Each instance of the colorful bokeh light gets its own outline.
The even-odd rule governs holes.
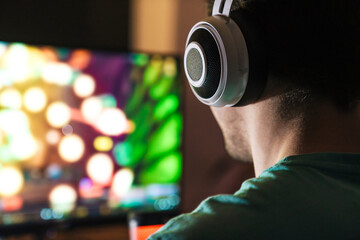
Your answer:
[[[68,185],[64,184],[56,186],[56,187],[50,192],[49,199],[52,209],[57,212],[62,213],[68,213],[72,211],[75,207],[75,205],[77,198],[77,194],[74,188]]]
[[[38,146],[37,142],[34,138],[33,136],[28,133],[24,133],[24,134],[13,136],[13,137],[10,143],[10,149],[13,155],[15,160],[25,160],[29,159],[34,156],[37,152],[38,150]],[[18,150],[21,149],[21,151]]]
[[[18,43],[10,46],[8,50],[4,59],[4,66],[8,71],[11,78],[14,82],[18,83],[25,82],[28,78],[27,79],[29,72],[29,54],[27,49],[25,45],[23,44]]]
[[[105,108],[116,108],[117,106],[117,102],[114,96],[110,94],[102,94],[104,95],[100,95],[99,97],[102,103],[102,106]]]
[[[4,197],[9,197],[14,196],[19,193],[22,189],[24,184],[24,178],[22,173],[18,168],[9,166],[10,167],[2,167],[0,170],[0,195]]]
[[[93,77],[89,75],[84,74],[80,74],[76,79],[73,86],[74,92],[78,97],[83,98],[91,96],[94,93],[95,89],[95,81]]]
[[[65,125],[62,129],[62,133],[66,136],[70,136],[69,135],[73,134],[74,129],[73,128],[70,124]]]
[[[73,67],[75,69],[83,70],[85,68],[89,65],[91,58],[91,52],[90,52],[86,50],[75,50],[72,54],[70,59],[69,60],[69,65]]]
[[[50,125],[56,128],[58,128],[62,127],[70,122],[71,116],[71,112],[69,106],[63,102],[55,102],[50,105],[47,110],[46,115],[48,122]]]
[[[0,130],[2,133],[2,141],[5,141],[0,146],[0,162],[11,162],[30,159],[32,157],[36,154],[38,150],[38,146],[37,141],[33,136],[30,131],[30,125],[28,116],[24,112],[16,110],[0,110]],[[21,149],[21,151],[18,150]]]
[[[61,140],[58,149],[59,154],[62,158],[64,160],[71,163],[79,161],[83,155],[85,150],[85,146],[84,142],[81,137],[80,137],[76,135],[72,135],[68,136],[64,136]]]
[[[5,133],[9,135],[19,135],[29,131],[29,127],[30,123],[28,117],[24,112],[16,110],[0,110],[0,128]]]
[[[98,136],[100,137],[96,137],[94,141],[94,147],[97,151],[101,152],[105,152],[110,151],[113,147],[113,141],[110,137],[102,136]]]
[[[105,109],[104,112],[103,110],[97,120],[96,125],[99,130],[104,134],[111,136],[118,136],[122,134],[127,133],[129,129],[129,126],[128,121],[124,112],[119,109]]]
[[[134,179],[134,174],[132,170],[130,169],[124,168],[120,170],[114,175],[113,185],[112,183],[111,189],[114,194],[118,197],[120,198],[124,198],[126,196],[130,189],[133,183]]]
[[[61,134],[56,130],[52,130],[48,131],[45,138],[46,138],[47,143],[49,143],[51,145],[55,145],[59,143],[61,136]]]
[[[105,186],[110,184],[111,181],[113,176],[114,166],[113,162],[110,156],[106,154],[100,153],[93,155],[88,161],[86,168],[88,175],[92,180],[94,183]]]
[[[5,69],[0,69],[0,84],[2,89],[5,86],[11,86],[13,83],[13,79],[12,81],[10,74],[9,76],[9,71]]]
[[[72,80],[73,74],[72,70],[70,66],[64,63],[48,63],[43,69],[42,76],[45,81],[49,83],[56,84],[60,86],[64,86],[70,84]]]
[[[80,180],[79,185],[79,193],[82,198],[87,199],[93,199],[100,198],[104,193],[104,189],[103,187],[96,184],[94,184],[92,180],[88,178],[84,178]]]
[[[164,74],[167,76],[173,77],[177,75],[177,64],[175,59],[171,57],[167,57],[164,62],[163,69]]]
[[[81,111],[82,115],[86,121],[90,123],[94,123],[97,119],[100,114],[103,110],[103,106],[100,98],[98,97],[91,97],[84,100],[81,105]]]
[[[24,203],[23,198],[19,196],[15,196],[11,197],[5,197],[3,198],[1,203],[1,207],[4,212],[13,212],[17,211],[21,209]]]
[[[62,173],[62,168],[57,164],[51,164],[46,170],[47,177],[50,179],[59,179],[61,177]]]
[[[41,88],[37,87],[32,87],[25,92],[24,97],[24,104],[25,108],[31,112],[38,113],[36,112],[41,112],[45,107],[47,103],[47,97],[45,93]]]
[[[13,88],[9,88],[4,90],[3,90],[1,94],[0,95],[0,102],[1,106],[11,109],[20,109],[22,106],[22,97],[21,93],[17,90]]]

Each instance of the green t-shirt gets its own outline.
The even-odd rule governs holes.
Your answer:
[[[296,239],[360,239],[360,154],[318,153],[312,154],[287,157],[265,171],[258,177],[245,181],[238,192],[233,195],[220,195],[209,198],[203,202],[192,213],[184,214],[169,221],[166,225],[150,238],[151,240],[166,239]]]

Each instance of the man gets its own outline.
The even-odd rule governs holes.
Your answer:
[[[182,215],[172,220],[149,239],[360,239],[360,153],[360,122],[360,106],[359,102],[360,90],[360,60],[360,1],[354,0],[239,0],[237,4],[233,4],[233,14],[241,14],[245,12],[257,19],[264,30],[268,59],[268,73],[266,86],[260,98],[253,103],[240,107],[231,107],[211,108],[222,130],[228,152],[238,160],[254,162],[256,177],[243,183],[240,190],[233,195],[220,195],[207,199],[192,213]]]

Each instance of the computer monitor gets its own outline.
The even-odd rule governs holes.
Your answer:
[[[81,219],[121,215],[132,209],[149,212],[163,211],[176,209],[180,203],[179,184],[182,168],[181,136],[182,131],[181,93],[179,85],[178,59],[173,56],[133,53],[124,53],[84,49],[73,49],[61,47],[30,45],[20,43],[0,42],[0,225],[5,226],[38,222],[63,221],[70,219]]]

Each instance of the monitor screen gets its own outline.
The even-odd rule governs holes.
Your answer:
[[[124,213],[129,209],[149,211],[159,211],[175,209],[179,203],[179,183],[182,167],[181,139],[182,119],[178,69],[178,59],[172,56],[125,53],[80,49],[73,49],[50,46],[38,46],[15,43],[0,42],[0,212],[0,225],[18,224],[34,221],[65,220],[71,218],[85,218],[89,216],[104,216]]]

